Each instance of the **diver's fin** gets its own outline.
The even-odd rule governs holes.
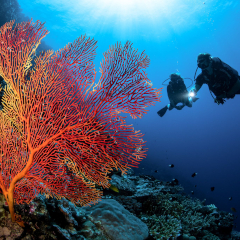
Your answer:
[[[168,108],[167,104],[166,106],[157,112],[157,114],[161,117],[163,117],[168,109]]]
[[[195,102],[200,98],[195,97],[191,100],[193,100],[193,102]]]

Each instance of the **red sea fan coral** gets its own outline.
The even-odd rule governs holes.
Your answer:
[[[140,117],[146,112],[146,107],[160,100],[160,89],[154,89],[143,70],[149,65],[149,59],[144,53],[140,54],[132,48],[132,44],[128,41],[123,47],[120,43],[111,47],[104,55],[104,59],[101,65],[101,76],[99,82],[95,84],[95,71],[93,61],[96,54],[96,41],[85,36],[79,37],[75,42],[56,52],[51,51],[43,52],[36,58],[36,50],[41,40],[48,32],[40,22],[28,22],[17,25],[14,29],[13,22],[7,23],[0,28],[0,74],[8,85],[4,88],[3,109],[0,113],[0,187],[7,201],[13,222],[15,221],[14,204],[28,203],[40,193],[60,199],[64,197],[76,204],[88,204],[96,202],[100,198],[102,193],[95,188],[95,184],[105,187],[109,187],[109,180],[108,173],[115,169],[120,169],[123,174],[131,167],[136,167],[145,155],[143,135],[126,124],[124,118],[119,113],[129,113],[133,118]],[[19,224],[24,225],[21,221],[17,220]]]

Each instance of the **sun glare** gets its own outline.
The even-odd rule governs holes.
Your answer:
[[[103,12],[106,18],[114,16],[120,20],[125,21],[127,20],[132,21],[142,19],[152,19],[166,13],[166,12],[170,12],[172,7],[176,6],[176,2],[180,0],[149,0],[151,1],[139,0],[99,0],[95,2],[95,10],[99,9],[99,13],[103,14]]]
[[[215,0],[208,0],[207,4],[203,4],[203,0],[83,0],[79,1],[73,0],[38,0],[37,9],[44,8],[42,20],[48,22],[52,29],[61,29],[62,32],[68,32],[70,29],[74,31],[83,31],[90,35],[94,35],[98,33],[110,33],[117,36],[130,36],[136,34],[147,37],[157,35],[165,36],[168,32],[175,31],[179,32],[183,29],[193,26],[195,27],[203,22],[207,12],[209,12],[212,4]],[[34,5],[27,5],[30,13],[35,12]],[[19,0],[23,6],[26,0]],[[44,14],[46,9],[48,10],[48,14]]]
[[[150,29],[152,35],[154,31],[155,33],[160,26],[162,29],[166,28],[170,22],[175,20],[178,14],[174,15],[175,12],[179,10],[180,7],[176,8],[180,0],[152,0],[147,1],[143,0],[88,0],[84,0],[79,2],[75,9],[82,9],[83,5],[86,8],[90,9],[90,13],[92,22],[95,22],[95,30],[99,31],[103,31],[107,29],[112,29],[111,32],[115,31],[122,36],[130,36],[133,32],[140,31],[145,35],[147,31],[143,29],[151,28]],[[189,1],[187,0],[182,0],[181,1]]]

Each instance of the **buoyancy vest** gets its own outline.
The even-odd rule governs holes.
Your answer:
[[[208,84],[210,90],[217,96],[229,91],[233,86],[236,82],[238,78],[238,72],[227,64],[221,61],[220,59],[215,57],[216,58],[212,58],[212,74],[209,74],[207,71],[203,69],[202,73],[208,80],[208,82],[204,82]]]

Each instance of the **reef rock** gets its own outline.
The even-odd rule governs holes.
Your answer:
[[[127,210],[120,204],[116,200],[110,199],[106,199],[101,201],[97,204],[93,206],[89,207],[83,207],[86,211],[87,215],[92,216],[92,221],[99,224],[104,230],[106,234],[110,239],[119,240],[145,240],[148,236],[148,229],[147,225],[138,218],[132,214]]]

